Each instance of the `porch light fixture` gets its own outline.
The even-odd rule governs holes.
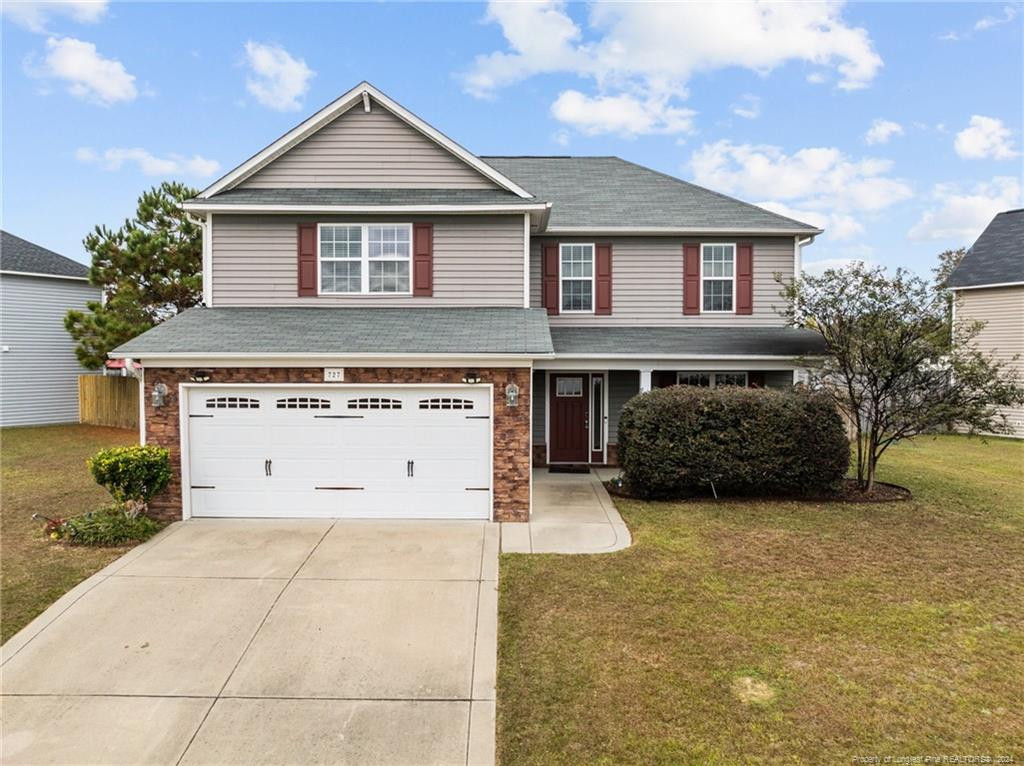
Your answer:
[[[518,406],[519,388],[515,383],[511,382],[506,385],[505,391],[506,399],[506,405],[511,408]]]
[[[480,377],[478,372],[474,370],[471,370],[466,372],[465,376],[462,378],[462,382],[466,384],[476,384],[480,382]]]
[[[207,370],[198,369],[192,371],[190,377],[190,381],[197,383],[206,383],[210,381],[212,376],[211,371]]]
[[[151,400],[153,408],[158,408],[164,406],[168,390],[166,384],[162,383],[157,383],[153,388],[151,396]]]

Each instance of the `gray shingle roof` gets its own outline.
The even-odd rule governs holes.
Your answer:
[[[300,188],[260,189],[236,188],[219,193],[205,200],[194,199],[189,202],[210,202],[221,204],[354,205],[456,205],[499,204],[533,202],[538,200],[526,200],[511,192],[501,189],[370,189],[348,188]]]
[[[196,307],[188,310],[116,348],[115,355],[137,357],[176,353],[191,354],[379,354],[384,353],[407,354],[497,354],[550,355],[552,348],[545,312],[540,309],[494,308],[216,308]]]
[[[4,231],[0,231],[0,269],[7,271],[58,276],[86,278],[88,274],[88,267],[78,262]]]
[[[961,263],[953,272],[949,280],[949,285],[955,287],[965,287],[1018,282],[1024,282],[1024,208],[998,213],[971,248]]]
[[[764,229],[786,229],[816,233],[817,228],[644,167],[615,157],[512,157],[490,156],[482,159],[539,198],[553,203],[549,224],[549,229],[584,230],[597,227],[672,227],[754,231]]]
[[[556,355],[567,354],[585,354],[597,356],[612,354],[683,356],[690,355],[711,356],[760,355],[786,357],[820,354],[825,350],[824,342],[818,334],[810,330],[782,327],[590,327],[552,327],[550,331]]]

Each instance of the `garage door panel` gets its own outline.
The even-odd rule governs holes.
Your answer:
[[[374,518],[490,518],[490,402],[488,389],[394,389],[387,386],[339,388],[258,389],[242,386],[216,392],[192,390],[189,401],[195,412],[214,417],[190,418],[190,481],[193,486],[215,486],[213,490],[191,490],[192,514],[198,516],[369,517]],[[269,476],[264,461],[271,460]]]

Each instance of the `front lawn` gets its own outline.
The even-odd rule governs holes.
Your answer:
[[[0,491],[0,642],[4,642],[69,589],[125,552],[129,547],[104,548],[70,547],[53,544],[43,537],[41,523],[30,519],[34,512],[50,517],[75,515],[92,510],[111,500],[106,490],[96,485],[84,461],[101,448],[138,443],[138,431],[82,425],[55,426],[7,428],[0,431],[0,466],[3,470]]]
[[[673,764],[850,763],[861,756],[1009,755],[1024,754],[1024,441],[947,436],[900,446],[885,457],[878,478],[912,488],[914,502],[872,505],[726,502],[663,503],[616,500],[636,542],[629,550],[600,556],[502,555],[499,612],[498,751],[500,764]]]

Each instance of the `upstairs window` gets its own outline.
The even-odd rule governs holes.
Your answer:
[[[411,252],[412,224],[319,224],[319,270],[321,294],[368,294],[375,293],[410,294]]]
[[[701,291],[702,313],[734,313],[735,297],[735,244],[703,244],[702,248],[701,269]]]
[[[561,313],[592,313],[594,309],[593,305],[594,287],[594,244],[561,244],[560,249],[560,275]]]

